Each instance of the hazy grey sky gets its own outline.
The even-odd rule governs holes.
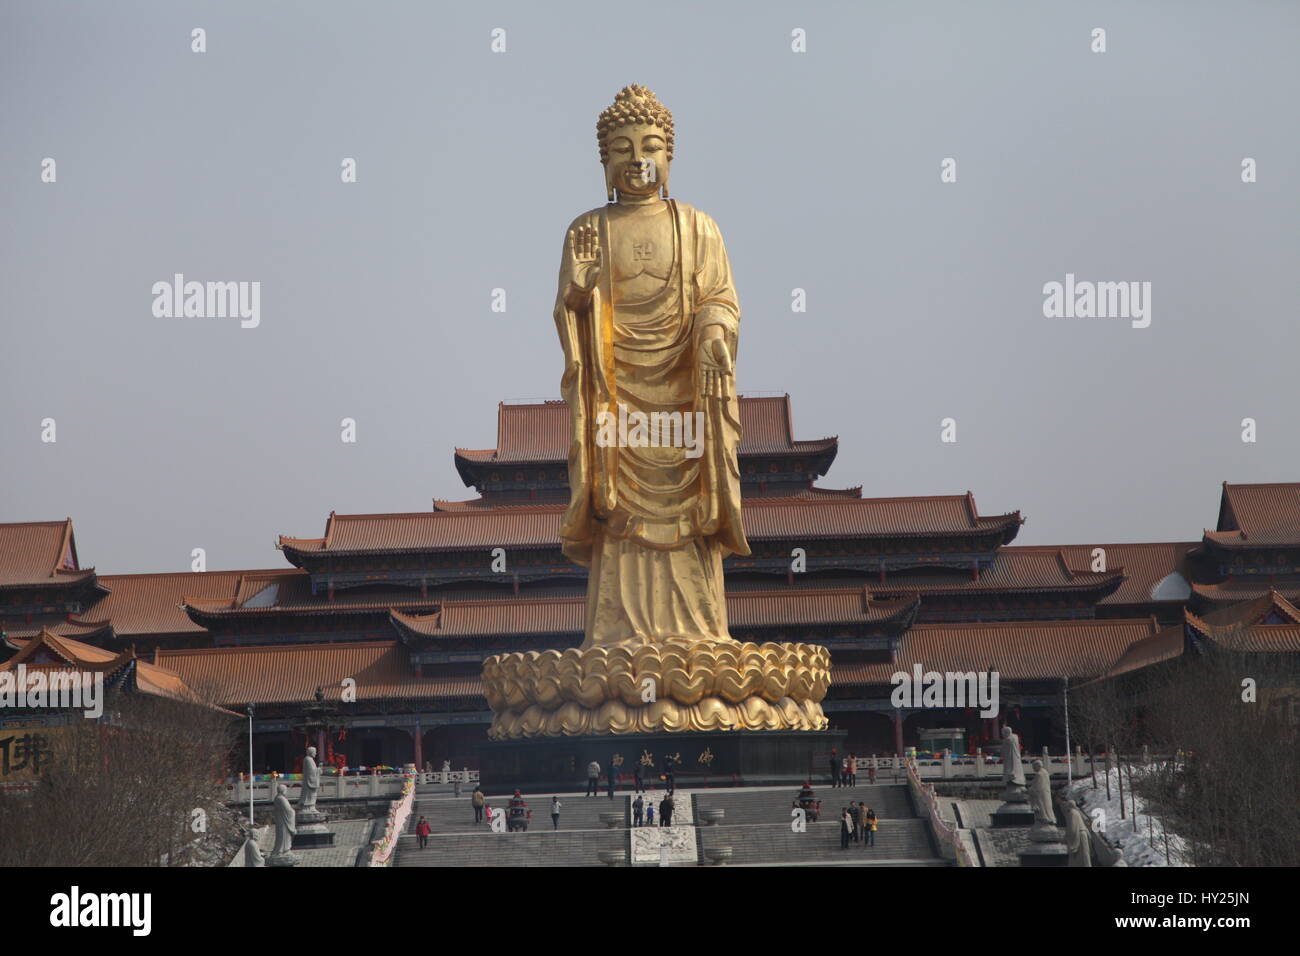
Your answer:
[[[327,513],[428,510],[431,497],[470,497],[452,468],[452,446],[491,447],[500,398],[557,396],[562,362],[551,313],[562,232],[576,214],[605,201],[593,129],[597,114],[627,82],[648,84],[675,114],[674,195],[712,214],[724,232],[742,303],[739,391],[790,391],[799,437],[839,434],[842,451],[824,485],[861,485],[870,497],[973,491],[984,513],[1023,509],[1022,544],[1194,539],[1216,520],[1220,482],[1300,480],[1297,302],[1300,298],[1300,5],[1293,2],[829,3],[10,3],[0,6],[0,453],[0,521],[74,518],[82,563],[109,572],[184,570],[202,546],[210,569],[284,566],[274,535],[319,536]],[[179,271],[189,279],[261,282],[261,326],[244,330],[237,319],[155,318],[151,286]],[[1150,328],[1117,318],[1045,319],[1042,286],[1071,272],[1081,280],[1152,282]],[[357,419],[358,443],[340,442],[341,418]],[[340,183],[342,158],[357,159],[358,183]],[[942,418],[957,419],[957,443],[940,443]],[[943,158],[957,159],[957,183],[939,182]],[[1242,158],[1258,161],[1258,183],[1241,182]],[[1258,442],[1241,442],[1242,418],[1258,420]],[[192,28],[207,30],[207,53],[191,53]],[[791,313],[793,288],[807,290],[808,312]],[[807,53],[791,52],[792,29],[807,30]],[[42,419],[57,420],[57,443],[41,442]],[[43,158],[57,161],[57,183],[41,183]],[[489,310],[495,287],[507,290],[507,313]],[[1094,27],[1106,29],[1106,53],[1090,51]],[[495,27],[506,29],[506,53],[490,52]]]

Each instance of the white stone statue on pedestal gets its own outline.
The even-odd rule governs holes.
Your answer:
[[[1033,827],[1029,836],[1031,841],[1043,843],[1055,843],[1061,840],[1061,831],[1056,825],[1055,814],[1052,803],[1049,771],[1041,759],[1035,759],[1031,762],[1034,773],[1029,789],[1029,805],[1033,812]]]
[[[315,759],[317,751],[316,747],[308,747],[302,764],[302,788],[298,808],[300,812],[315,811],[317,797],[320,786],[321,775],[319,767]]]
[[[1010,725],[1004,725],[1001,732],[1002,740],[1001,745],[1003,791],[1002,798],[1010,802],[1024,803],[1026,799],[1025,788],[1026,781],[1021,758],[1019,742]]]
[[[290,850],[292,839],[296,832],[296,815],[294,809],[287,796],[287,786],[278,783],[272,809],[273,820],[276,830],[275,844],[268,862],[268,866],[296,866],[297,858]]]

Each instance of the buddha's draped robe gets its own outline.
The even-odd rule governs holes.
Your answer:
[[[644,276],[635,296],[615,272],[611,241],[619,242],[620,221],[603,207],[580,216],[570,228],[595,227],[603,253],[600,275],[588,305],[574,311],[565,302],[566,289],[560,288],[554,313],[566,360],[561,390],[572,412],[568,476],[572,495],[561,529],[563,552],[572,559],[590,567],[584,648],[619,643],[658,643],[671,638],[729,640],[722,563],[727,554],[750,554],[743,528],[737,454],[741,431],[733,379],[725,399],[701,395],[698,352],[702,330],[719,324],[733,359],[737,351],[739,309],[728,259],[718,227],[709,216],[687,205],[669,201],[674,239],[669,277],[647,296]],[[628,413],[704,412],[703,455],[691,459],[685,447],[629,447],[597,441],[599,413],[605,410],[618,419],[620,403]]]

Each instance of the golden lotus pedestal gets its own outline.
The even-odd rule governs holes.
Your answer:
[[[679,639],[652,644],[625,644],[497,655],[485,660],[482,675],[485,696],[494,712],[488,743],[481,750],[483,780],[490,786],[517,786],[568,789],[585,784],[587,764],[594,759],[604,769],[614,763],[630,785],[635,764],[642,763],[646,784],[657,784],[665,756],[676,757],[678,786],[706,783],[800,783],[845,735],[831,731],[820,706],[830,682],[828,650],[815,645]]]
[[[829,653],[825,648],[807,644],[747,643],[706,639],[674,639],[657,643],[632,643],[495,655],[485,661],[482,673],[484,693],[495,715],[488,736],[494,740],[544,736],[733,730],[822,730],[828,726],[820,705],[830,683]]]

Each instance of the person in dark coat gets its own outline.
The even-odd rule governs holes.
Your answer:
[[[634,784],[635,792],[640,793],[645,792],[644,781],[644,774],[643,765],[638,761],[635,766],[634,771]]]
[[[848,808],[842,808],[841,816],[840,820],[841,824],[841,849],[847,849],[849,845],[851,830],[851,819]]]
[[[665,756],[664,761],[664,772],[666,789],[668,794],[673,794],[675,787],[674,779],[675,761],[672,756]]]
[[[642,796],[638,794],[632,804],[633,812],[633,827],[639,827],[643,826],[644,808],[645,801]]]
[[[671,796],[665,796],[661,802],[659,808],[661,823],[661,827],[667,827],[672,825],[673,801]]]

